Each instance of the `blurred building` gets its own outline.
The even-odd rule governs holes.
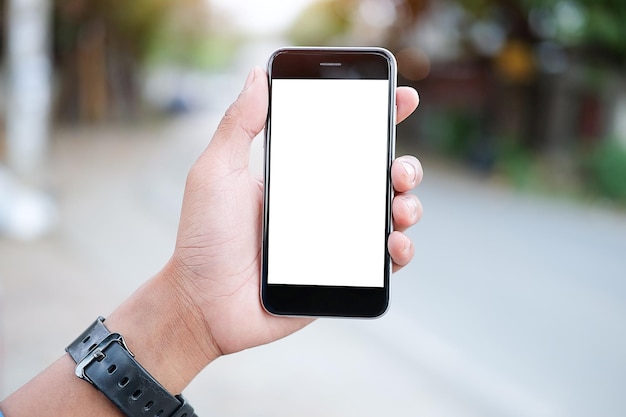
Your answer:
[[[298,44],[386,44],[397,56],[401,83],[414,85],[419,91],[424,103],[419,112],[400,128],[423,150],[428,149],[463,160],[482,172],[504,176],[518,186],[544,187],[602,195],[618,200],[626,200],[626,114],[625,43],[619,40],[626,38],[626,6],[610,1],[585,2],[572,0],[496,1],[475,2],[462,0],[337,0],[315,2],[293,26],[290,36]]]

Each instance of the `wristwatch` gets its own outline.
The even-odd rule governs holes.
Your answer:
[[[90,383],[100,391],[111,401],[128,417],[197,417],[193,409],[186,401],[182,395],[172,395],[147,372],[135,359],[122,336],[117,333],[111,333],[105,326],[103,316],[99,318],[90,326],[73,342],[65,349],[76,363],[75,373],[77,377]]]

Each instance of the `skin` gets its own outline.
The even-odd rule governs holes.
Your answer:
[[[208,146],[190,170],[187,180],[175,249],[173,255],[160,272],[145,283],[110,315],[105,323],[110,330],[124,335],[137,360],[171,393],[180,393],[203,368],[220,356],[271,342],[291,334],[310,323],[312,319],[275,317],[264,312],[259,299],[260,271],[260,238],[263,190],[262,179],[252,176],[248,168],[251,141],[263,128],[267,112],[268,94],[267,76],[258,66],[252,70],[239,97],[228,109]],[[64,355],[47,369],[3,401],[0,406],[6,417],[57,415],[66,417],[81,416],[120,416],[119,411],[97,390],[74,376],[74,363],[68,355]],[[392,207],[394,230],[389,237],[388,248],[396,271],[411,261],[414,251],[413,243],[403,232],[417,222],[423,213],[418,197],[410,193],[422,180],[422,167],[414,156],[401,156],[394,161],[391,171],[392,182],[396,192]],[[409,116],[418,106],[418,95],[412,88],[399,87],[396,97],[398,123]],[[351,236],[344,236],[347,244]]]

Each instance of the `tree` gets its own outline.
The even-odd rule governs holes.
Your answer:
[[[59,82],[59,95],[57,103],[57,116],[63,120],[85,121],[96,122],[112,118],[131,117],[136,114],[139,101],[139,77],[141,69],[168,39],[177,39],[177,59],[187,59],[195,40],[205,35],[208,30],[208,14],[206,2],[201,0],[66,0],[54,2],[53,47]]]

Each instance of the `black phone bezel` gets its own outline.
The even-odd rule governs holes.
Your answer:
[[[268,116],[265,133],[265,182],[264,211],[262,241],[262,271],[261,298],[263,306],[269,313],[276,315],[325,317],[352,317],[371,318],[378,317],[385,313],[389,305],[391,264],[386,242],[392,227],[391,210],[392,187],[389,172],[393,158],[395,137],[395,61],[392,54],[381,48],[368,49],[362,48],[286,48],[276,51],[271,57],[268,64],[268,80],[270,88]],[[385,265],[381,265],[381,272],[384,276],[384,287],[359,287],[269,284],[267,274],[269,200],[268,197],[271,180],[269,173],[271,122],[271,82],[275,78],[314,79],[388,79],[390,86],[389,103],[387,207],[385,238]]]

